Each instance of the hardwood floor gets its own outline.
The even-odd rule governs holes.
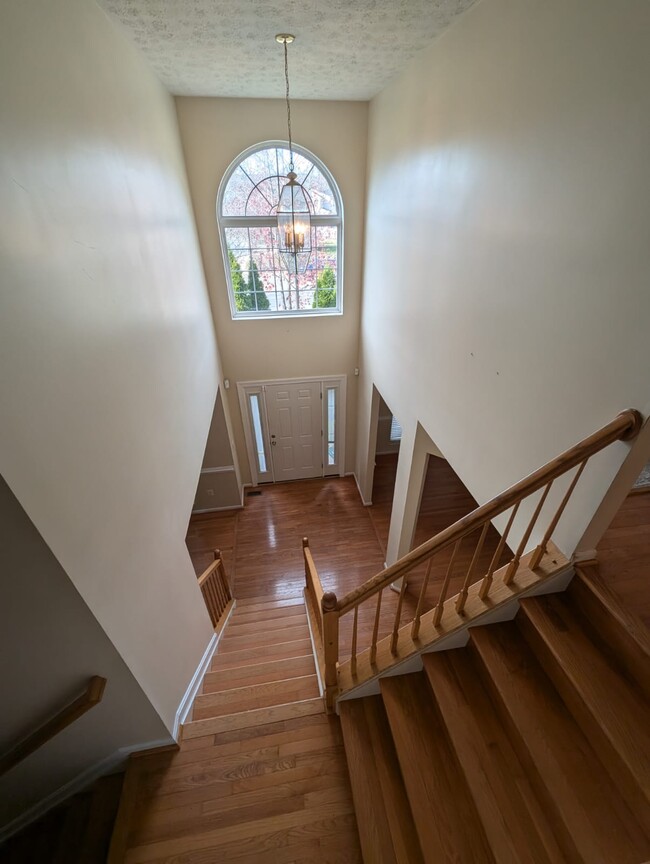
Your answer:
[[[362,861],[339,721],[323,713],[301,598],[304,581],[301,536],[307,536],[325,588],[340,596],[382,568],[390,514],[390,464],[383,464],[378,474],[383,490],[372,509],[362,507],[353,478],[306,481],[261,488],[261,494],[247,498],[244,510],[192,518],[187,540],[197,573],[211,561],[213,548],[220,547],[239,602],[195,705],[192,720],[185,726],[180,750],[132,760],[127,779],[135,805],[128,824],[126,854],[108,861],[199,864],[232,860],[242,864],[321,862],[340,864]],[[601,578],[648,623],[650,617],[646,587],[650,549],[650,495],[634,495],[627,499],[600,545]],[[416,535],[416,545],[471,510],[476,503],[443,461],[431,458]],[[398,595],[385,590],[380,635],[392,626]],[[360,613],[360,647],[372,627],[373,608]],[[407,592],[401,621],[414,614],[416,577]],[[351,615],[341,622],[342,660],[350,640]],[[390,826],[396,848],[404,842],[393,819]],[[380,773],[385,787],[389,779],[390,759]],[[499,536],[494,532],[485,555],[491,555]],[[389,679],[394,690],[406,679]],[[419,831],[430,824],[422,817]]]
[[[301,538],[307,535],[324,590],[335,592],[339,598],[383,569],[397,456],[379,457],[376,468],[372,507],[363,507],[353,477],[310,480],[258,487],[259,495],[247,496],[243,510],[193,516],[188,531],[187,544],[198,575],[210,562],[213,548],[221,549],[236,598],[256,597],[282,599],[302,596],[304,577]],[[430,457],[415,538],[416,546],[473,509],[478,505],[445,460]],[[424,605],[425,612],[436,604],[451,554],[449,549],[435,559]],[[450,596],[460,590],[479,535],[472,535],[463,541],[450,588]],[[401,625],[412,620],[426,566],[422,566],[411,574],[400,616]],[[376,607],[374,601],[359,607],[358,650],[370,645]],[[386,590],[382,596],[379,639],[389,634],[394,624],[398,600],[394,592]],[[497,531],[490,528],[477,567],[487,570],[499,540]],[[340,620],[341,660],[346,658],[352,642],[352,614]],[[505,550],[502,563],[508,559]]]
[[[327,717],[319,692],[304,603],[301,598],[263,601],[254,598],[238,600],[193,707],[191,720],[183,725],[180,751],[132,759],[126,777],[135,804],[122,821],[123,849],[114,848],[109,863],[234,861],[243,864],[305,861],[321,864],[360,864],[361,860],[355,816],[338,717]]]

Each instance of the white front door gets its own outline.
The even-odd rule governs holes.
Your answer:
[[[270,440],[275,482],[323,476],[322,453],[322,424],[321,381],[308,381],[288,384],[265,385],[265,390]]]

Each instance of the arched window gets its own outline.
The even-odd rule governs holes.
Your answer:
[[[230,302],[233,318],[251,318],[302,315],[340,314],[342,310],[342,203],[336,183],[327,168],[309,150],[293,145],[294,171],[306,191],[311,211],[311,252],[305,271],[300,273],[290,272],[278,251],[276,207],[289,170],[290,153],[285,142],[266,142],[247,149],[231,164],[220,185],[217,202],[217,214]]]

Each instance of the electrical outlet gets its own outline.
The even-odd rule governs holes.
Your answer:
[[[214,490],[211,488],[210,488],[206,490],[206,494],[209,496],[213,496],[214,494]]]

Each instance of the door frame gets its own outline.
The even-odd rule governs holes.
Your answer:
[[[321,449],[322,471],[320,476],[345,476],[345,454],[347,374],[322,376],[304,376],[292,378],[273,379],[237,382],[237,387],[247,453],[253,486],[257,486],[261,483],[275,482],[272,457],[270,451],[270,435],[264,386],[281,385],[293,385],[301,383],[321,383]],[[261,478],[257,463],[257,449],[253,432],[248,396],[253,394],[259,394],[266,460],[270,470]],[[327,465],[327,442],[325,432],[327,428],[327,407],[324,392],[328,389],[335,389],[337,393],[335,428],[336,460],[332,466]]]

